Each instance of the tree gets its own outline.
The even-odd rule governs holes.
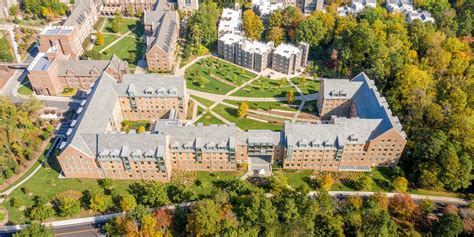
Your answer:
[[[82,195],[81,192],[74,190],[69,190],[61,193],[57,195],[53,203],[59,215],[63,217],[71,216],[75,215],[80,212],[81,206],[80,199]]]
[[[282,24],[284,27],[288,37],[291,41],[295,39],[295,31],[298,26],[303,19],[304,17],[302,12],[300,8],[298,7],[292,6],[288,6],[287,8],[283,10],[282,15]]]
[[[394,179],[393,184],[394,190],[398,192],[405,192],[407,191],[408,181],[405,177],[398,177]]]
[[[98,193],[92,193],[89,200],[89,208],[94,211],[99,212],[101,213],[105,211],[108,207],[105,195]]]
[[[402,220],[409,220],[412,216],[416,208],[416,204],[412,201],[411,195],[407,194],[396,194],[389,202],[389,211],[391,215]]]
[[[9,13],[11,16],[15,16],[18,15],[18,14],[20,10],[20,6],[17,4],[13,5],[9,8]]]
[[[132,17],[135,15],[135,11],[134,7],[130,4],[128,5],[126,11],[127,9],[127,16]]]
[[[289,104],[293,103],[295,101],[295,97],[294,92],[293,90],[290,90],[286,92],[286,97]]]
[[[106,179],[102,179],[98,180],[98,182],[101,188],[106,192],[111,192],[109,191],[113,189],[113,183],[112,179],[108,178],[104,178]]]
[[[243,12],[243,29],[245,33],[250,39],[255,40],[259,40],[264,30],[264,27],[262,22],[260,18],[250,9],[247,10]]]
[[[136,57],[136,53],[135,51],[131,51],[130,53],[129,51],[129,54],[127,58],[127,62],[131,63],[131,64],[135,63],[137,59]]]
[[[137,204],[135,199],[133,195],[127,194],[120,196],[120,202],[119,204],[122,211],[130,211],[135,208]]]
[[[320,42],[325,36],[327,32],[326,33],[326,28],[323,24],[323,22],[318,19],[318,18],[310,16],[301,22],[296,29],[296,41],[300,42],[301,41],[309,43],[312,46],[318,46]]]
[[[426,199],[421,200],[418,204],[421,212],[422,214],[427,215],[433,212],[434,208],[434,204],[432,200],[426,198]]]
[[[274,42],[275,46],[277,46],[283,42],[285,34],[284,33],[283,29],[280,27],[273,27],[271,28],[270,28],[267,34],[267,40],[272,41]]]
[[[141,7],[137,10],[136,14],[136,18],[137,17],[141,18],[142,17],[144,12],[142,7]]]
[[[356,188],[359,190],[370,190],[372,185],[372,178],[366,175],[364,175],[358,179],[355,184]]]
[[[30,219],[39,221],[41,222],[53,216],[54,216],[54,210],[50,204],[48,203],[41,202],[36,204],[28,211],[28,215]]]
[[[248,113],[249,107],[248,102],[246,101],[244,101],[240,103],[238,111],[238,116],[241,118],[246,117]]]
[[[112,22],[111,28],[112,32],[117,33],[118,33],[120,29],[121,23],[115,19]]]
[[[320,186],[322,189],[327,190],[331,190],[332,186],[334,182],[333,178],[332,178],[331,174],[327,173],[321,177]]]
[[[438,221],[433,225],[433,235],[436,236],[450,236],[454,237],[457,236],[462,233],[463,229],[463,224],[461,219],[459,215],[457,214],[445,213],[444,215],[440,217]]]
[[[14,234],[12,235],[15,237],[50,237],[54,236],[54,235],[53,231],[43,225],[36,223],[34,223]]]
[[[190,234],[200,236],[212,235],[216,235],[219,231],[218,227],[221,220],[220,213],[219,214],[220,207],[212,200],[208,199],[204,199],[195,203],[195,205],[192,209],[190,215],[189,213],[188,222],[186,229]]]
[[[103,34],[99,32],[97,32],[96,35],[96,39],[95,44],[98,45],[103,45],[105,42],[105,38]]]
[[[130,192],[134,195],[136,200],[141,204],[156,207],[164,205],[169,204],[169,201],[165,187],[161,183],[154,181],[146,181],[148,182],[137,183],[131,184],[129,190],[130,188]]]
[[[86,60],[84,59],[99,60],[101,58],[101,54],[98,51],[94,50],[86,50],[82,56],[82,59]]]
[[[137,130],[137,133],[140,134],[145,133],[146,129],[145,130],[145,126],[139,126]]]

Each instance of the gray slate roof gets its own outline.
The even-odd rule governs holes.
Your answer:
[[[302,123],[294,123],[286,122],[284,129],[287,145],[306,149],[314,144],[318,144],[317,148],[319,149],[323,148],[334,149],[338,146],[341,146],[349,143],[356,144],[364,144],[372,135],[374,130],[379,126],[382,121],[381,119],[336,118],[334,123],[324,124],[320,123],[316,124]],[[327,144],[333,145],[328,147]]]
[[[154,97],[159,96],[176,97],[180,97],[184,96],[184,92],[185,82],[183,77],[177,76],[165,76],[157,74],[123,74],[123,83],[115,83],[113,87],[117,94],[121,97],[125,97],[129,96],[130,90],[137,96],[152,96]]]
[[[92,69],[96,69],[99,75],[102,71],[106,69],[110,62],[109,60],[72,60],[66,59],[68,60],[58,60],[58,67],[57,72],[58,76],[66,76],[68,70],[72,70],[74,75],[77,76],[90,76],[91,72]]]
[[[164,121],[157,121],[155,128],[155,132],[161,134],[168,134],[170,137],[170,146],[184,150],[188,147],[205,149],[211,146],[216,147],[219,145],[225,145],[225,147],[231,147],[235,148],[235,145],[240,144],[244,144],[246,141],[245,136],[243,136],[243,132],[234,124],[226,125],[219,125],[203,126],[202,124],[194,125],[180,125],[172,122]]]
[[[167,3],[163,0],[159,0],[155,10],[151,11],[146,11],[144,14],[144,21],[145,25],[151,25],[153,29],[153,34],[146,38],[147,50],[156,45],[164,51],[166,52],[170,52],[177,39],[178,34],[177,29],[179,22],[177,22],[178,17],[178,13],[170,8]]]
[[[357,91],[363,83],[364,82],[350,82],[346,79],[322,79],[324,93],[323,96],[324,99],[349,99],[353,97],[353,96]]]
[[[92,9],[91,5],[94,1],[97,7],[98,7],[102,5],[102,0],[76,0],[75,3],[75,7],[74,9],[68,17],[66,21],[65,21],[63,25],[66,26],[73,26],[83,24],[86,15],[91,14],[92,11],[98,11],[98,9]]]

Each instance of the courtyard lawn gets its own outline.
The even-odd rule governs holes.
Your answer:
[[[126,121],[122,121],[122,131],[124,131],[128,132],[133,129],[133,130],[137,130],[138,128],[142,126],[146,128],[145,129],[146,131],[150,130],[151,124],[150,122],[145,120],[137,121],[132,121],[124,120]]]
[[[104,34],[104,40],[105,38],[104,44],[100,45],[94,45],[93,50],[99,52],[103,49],[108,45],[114,41],[118,38],[118,36],[110,34]]]
[[[214,105],[214,102],[200,97],[193,95],[191,95],[191,98],[207,107],[210,107],[213,103]]]
[[[296,187],[306,184],[306,178],[307,180],[312,173],[312,170],[283,170],[283,173],[286,178],[287,176],[288,182],[288,184],[293,187]]]
[[[210,57],[199,61],[196,64],[200,65],[201,70],[209,72],[210,70],[214,76],[218,76],[220,78],[228,81],[237,85],[240,85],[253,78],[257,76],[257,75],[247,70],[220,59],[218,58]]]
[[[197,76],[195,71],[189,72],[191,71],[187,71],[185,74],[186,82],[188,88],[194,90],[217,94],[225,94],[235,88],[234,86],[227,84],[213,78],[207,74],[206,73],[198,74]],[[194,65],[190,67],[191,69]]]
[[[223,124],[223,122],[210,113],[208,112],[206,112],[199,120],[194,123],[197,124],[201,123],[206,126],[213,124]]]
[[[18,93],[22,95],[28,96],[33,94],[31,83],[28,80],[27,83],[20,85],[20,87],[18,89]]]
[[[250,84],[232,94],[232,96],[249,97],[285,97],[288,91],[293,91],[296,97],[297,93],[296,91],[286,80],[284,84],[280,85],[280,80],[272,80],[261,76],[258,80],[254,81]]]
[[[140,41],[140,38],[132,37],[127,36],[122,39],[112,46],[103,52],[101,57],[105,60],[109,60],[114,54],[118,57],[123,60],[128,60],[130,56],[130,53],[135,52],[135,60],[129,64],[131,68],[135,68],[137,64],[139,59],[140,59],[144,56],[146,47],[145,44]]]
[[[227,120],[234,123],[240,128],[243,130],[266,129],[271,130],[278,131],[282,130],[282,125],[275,124],[262,122],[253,120],[248,118],[239,118],[237,114],[237,109],[236,109],[219,104],[212,110],[217,113],[223,117]]]
[[[119,30],[117,33],[118,34],[123,34],[129,31],[136,27],[139,27],[140,21],[141,20],[137,19],[123,18],[123,23],[120,25]],[[112,26],[113,18],[108,18],[106,24],[103,28],[102,32],[109,33],[116,33],[112,31]]]
[[[290,80],[302,90],[303,94],[312,94],[318,92],[320,89],[320,82],[318,81],[306,79],[299,78],[295,77]]]
[[[258,110],[258,109],[267,111],[274,110],[281,110],[293,112],[296,112],[301,101],[295,101],[292,103],[293,107],[290,107],[286,101],[265,102],[258,102],[248,101],[249,108],[253,110]],[[224,102],[234,105],[238,106],[243,102],[241,101],[224,100]]]

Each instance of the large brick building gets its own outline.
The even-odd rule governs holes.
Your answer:
[[[98,18],[103,5],[101,0],[79,0],[75,2],[75,7],[74,9],[62,26],[47,26],[39,35],[39,51],[50,54],[51,56],[60,55],[68,55],[74,59],[78,59],[82,54],[84,50],[82,44],[86,38],[90,35],[94,25]]]
[[[178,12],[174,10],[164,1],[160,1],[153,11],[145,11],[144,16],[144,24],[146,36],[146,43],[147,47],[146,52],[146,58],[148,70],[155,72],[167,72],[173,69],[176,56],[176,52],[179,35],[179,19]]]
[[[35,93],[41,95],[59,96],[66,88],[76,89],[85,91],[90,89],[91,86],[97,78],[101,76],[103,71],[107,72],[111,75],[120,80],[123,74],[129,73],[128,63],[119,59],[115,55],[109,60],[73,60],[69,59],[63,55],[59,55],[55,57],[51,58],[46,57],[44,53],[39,53],[39,54],[28,67],[28,77]]]
[[[73,127],[68,133],[68,138],[61,146],[62,151],[58,157],[65,176],[69,178],[151,179],[166,182],[170,180],[173,170],[196,171],[235,171],[239,164],[248,163],[252,165],[255,159],[268,161],[266,169],[270,169],[269,164],[274,163],[280,164],[286,169],[308,169],[334,171],[370,171],[371,167],[396,165],[406,142],[406,137],[397,118],[392,115],[387,103],[377,90],[373,82],[363,73],[351,80],[339,79],[325,80],[321,86],[330,93],[335,85],[342,88],[350,87],[354,90],[346,90],[346,103],[340,103],[322,114],[323,120],[318,123],[296,123],[286,122],[282,132],[263,130],[242,131],[233,124],[204,126],[200,124],[196,125],[181,125],[179,121],[184,119],[187,102],[186,89],[184,79],[179,77],[162,77],[155,75],[125,75],[119,82],[105,71],[95,85],[88,99],[82,103]],[[134,131],[128,133],[120,132],[122,120],[148,120],[155,123],[154,129],[143,134],[138,134]],[[323,93],[320,98],[323,105],[332,98]]]

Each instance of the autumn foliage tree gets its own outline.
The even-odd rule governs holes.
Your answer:
[[[253,10],[249,9],[243,13],[243,29],[245,33],[250,39],[255,40],[259,40],[264,30],[264,27],[262,22],[260,18],[255,14]]]
[[[244,101],[240,103],[239,107],[237,113],[238,111],[238,116],[241,118],[246,117],[248,113],[249,107],[248,102],[246,101]]]

